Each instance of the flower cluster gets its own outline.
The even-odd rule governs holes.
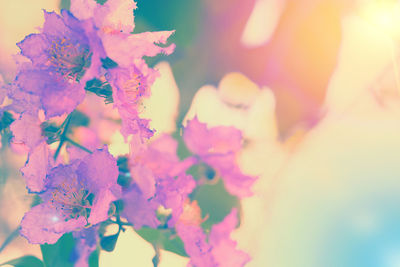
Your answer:
[[[25,214],[21,222],[20,233],[32,244],[56,243],[65,233],[72,232],[77,245],[75,266],[87,266],[90,254],[100,245],[107,250],[105,243],[116,238],[104,235],[104,227],[110,224],[118,224],[119,230],[117,236],[124,227],[131,226],[136,230],[143,228],[160,229],[182,240],[185,250],[183,254],[191,257],[191,264],[195,266],[242,266],[250,259],[247,254],[236,249],[236,242],[230,239],[230,233],[236,228],[239,212],[235,207],[224,220],[214,224],[209,234],[202,228],[201,210],[195,199],[195,193],[205,182],[191,171],[197,166],[205,166],[217,178],[221,177],[227,192],[238,198],[250,196],[252,184],[255,178],[242,173],[237,163],[238,153],[242,147],[243,139],[240,131],[232,127],[223,126],[210,128],[196,118],[188,122],[180,137],[192,154],[183,159],[178,157],[178,141],[169,135],[152,136],[156,129],[149,128],[149,120],[141,118],[143,99],[150,96],[150,88],[159,73],[147,65],[143,57],[173,53],[174,45],[163,45],[174,31],[134,33],[134,22],[133,11],[136,7],[135,2],[128,0],[109,0],[102,4],[92,0],[72,0],[70,11],[62,10],[60,14],[44,11],[45,21],[40,33],[31,34],[18,44],[21,52],[18,64],[18,72],[14,81],[1,87],[0,94],[0,105],[6,96],[10,100],[1,108],[1,130],[9,127],[13,135],[12,142],[22,144],[27,149],[28,159],[21,171],[28,191],[38,197],[38,204]],[[82,112],[81,105],[93,94],[101,97],[119,113],[120,131],[130,148],[129,154],[115,158],[101,139],[97,137],[89,146],[75,141],[74,134],[76,127],[90,125],[91,116]]]

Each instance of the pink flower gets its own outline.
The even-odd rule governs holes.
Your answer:
[[[104,149],[100,149],[80,160],[75,160],[69,165],[59,165],[51,170],[47,176],[43,177],[45,188],[39,195],[44,202],[34,207],[27,212],[21,222],[21,227],[20,234],[27,238],[30,243],[54,243],[65,233],[78,230],[82,230],[85,226],[98,224],[108,218],[109,204],[120,196],[120,189],[117,184],[118,170],[116,160]]]
[[[201,267],[217,266],[224,267],[239,267],[243,266],[250,261],[250,256],[244,252],[236,249],[237,242],[230,238],[231,232],[237,227],[237,210],[233,209],[230,214],[225,217],[223,221],[213,226],[209,235],[207,236],[200,225],[202,221],[201,216],[201,212],[196,202],[192,202],[191,204],[186,204],[185,208],[176,225],[176,231],[184,243],[185,249],[191,259],[190,263],[192,266]]]
[[[243,174],[237,164],[236,159],[238,153],[242,146],[242,136],[240,131],[233,127],[222,126],[214,127],[209,129],[206,124],[202,123],[195,117],[194,119],[188,122],[184,130],[183,137],[188,148],[204,162],[209,165],[217,171],[223,180],[226,188],[228,192],[239,197],[247,197],[252,195],[251,187],[257,178]]]

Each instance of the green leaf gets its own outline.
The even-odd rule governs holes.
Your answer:
[[[90,267],[99,267],[99,259],[100,249],[98,246],[97,249],[90,254],[92,255],[90,255],[88,260],[89,266]]]
[[[142,227],[141,229],[135,231],[143,238],[150,243],[160,248],[177,254],[181,256],[187,257],[186,251],[185,251],[183,243],[181,239],[169,229],[155,229],[146,227]]]
[[[125,187],[129,187],[132,181],[132,178],[130,174],[130,170],[128,164],[128,160],[127,156],[119,156],[117,160],[117,164],[119,169],[119,174],[117,182],[120,186]]]
[[[0,131],[1,131],[9,127],[15,120],[12,114],[6,111],[5,110],[0,118]]]
[[[7,265],[11,265],[15,267],[44,267],[44,265],[42,261],[36,257],[30,255],[26,255],[28,256],[25,256],[0,264],[0,266]]]
[[[94,0],[99,4],[104,5],[107,1],[108,0]]]
[[[151,1],[137,1],[138,8],[135,11],[135,32],[155,31],[164,30],[176,30],[176,32],[171,38],[170,42],[176,43],[177,47],[180,48],[188,47],[195,42],[201,26],[202,24],[204,1],[192,0],[167,0],[169,1],[161,0],[153,0]]]
[[[114,204],[116,209],[116,213],[119,214],[123,211],[124,207],[124,203],[123,200],[119,199],[121,200],[117,200],[112,203]]]
[[[202,212],[202,217],[208,216],[208,218],[202,225],[203,229],[210,230],[213,225],[222,221],[231,211],[234,207],[238,208],[240,204],[238,198],[229,194],[226,190],[221,179],[215,184],[206,184],[199,187],[191,196],[192,200],[197,200]]]
[[[45,266],[50,267],[54,266],[61,267],[73,267],[74,263],[73,259],[75,242],[71,232],[63,235],[56,243],[51,245],[47,244],[41,245],[41,249]]]
[[[85,127],[89,126],[90,120],[90,118],[85,114],[77,110],[74,110],[71,114],[70,129],[76,127],[84,126]]]
[[[6,239],[0,247],[0,252],[10,243],[16,238],[19,236],[19,227],[13,231]]]
[[[106,251],[111,252],[115,249],[116,243],[118,239],[119,235],[119,231],[118,233],[113,235],[107,236],[102,237],[100,243],[102,249]]]
[[[68,10],[70,9],[71,1],[72,0],[61,0],[60,3],[60,9],[64,9]]]
[[[192,154],[186,146],[186,145],[181,134],[181,129],[182,131],[181,125],[177,125],[177,129],[179,129],[173,133],[172,136],[178,143],[177,153],[178,157],[182,160],[190,156],[192,156]]]
[[[104,98],[106,104],[113,103],[112,90],[112,89],[111,85],[106,82],[102,82],[102,81],[96,78],[86,82],[85,89],[87,91],[94,93],[98,96]]]
[[[106,69],[110,69],[118,67],[118,64],[110,58],[109,57],[105,57],[107,58],[101,59],[102,65],[103,68]]]

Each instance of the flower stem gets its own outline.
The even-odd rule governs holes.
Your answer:
[[[69,138],[70,137],[65,137],[65,139],[64,140],[77,147],[91,154],[93,153],[92,151],[78,143]]]
[[[57,159],[63,145],[66,139],[66,136],[71,119],[72,115],[71,114],[73,113],[70,113],[64,121],[61,126],[62,130],[62,132],[60,136],[60,142],[54,155],[54,160],[56,160]]]

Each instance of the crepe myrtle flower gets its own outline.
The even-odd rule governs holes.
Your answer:
[[[24,144],[29,150],[28,159],[21,171],[27,188],[30,193],[35,193],[43,191],[45,184],[45,179],[43,179],[54,164],[45,138],[42,133],[41,122],[37,116],[32,115],[28,112],[24,112],[9,126],[13,134],[13,143]]]
[[[195,162],[193,158],[188,158],[182,161],[177,157],[177,141],[168,135],[163,135],[154,140],[149,146],[132,145],[130,163],[130,172],[134,183],[123,192],[124,210],[124,216],[137,228],[144,226],[157,227],[160,223],[157,217],[157,210],[161,207],[169,210],[168,226],[173,227],[182,212],[182,208],[190,193],[194,190],[196,183],[192,176],[185,174],[186,170]]]
[[[41,33],[27,35],[24,40],[17,44],[21,51],[21,54],[30,59],[35,68],[43,69],[60,74],[65,79],[71,81],[79,81],[84,75],[86,71],[91,65],[91,60],[94,53],[94,49],[102,46],[94,46],[94,43],[101,44],[101,40],[94,34],[96,30],[92,21],[90,20],[81,21],[76,18],[67,10],[62,10],[60,15],[54,12],[50,12],[44,11],[44,15],[45,21]]]
[[[169,177],[161,180],[157,182],[156,189],[154,196],[147,198],[136,183],[134,183],[128,188],[124,190],[122,199],[124,203],[124,209],[122,214],[137,230],[144,226],[155,228],[159,226],[160,222],[157,216],[158,210],[162,207],[169,210],[167,226],[171,228],[173,227],[183,211],[183,206],[189,195],[195,187],[195,180],[189,175],[183,174],[175,178]]]
[[[27,63],[21,64],[20,68],[15,81],[16,88],[23,92],[39,97],[41,105],[39,108],[43,108],[47,117],[58,116],[72,111],[83,99],[85,94],[84,87],[86,81],[99,74],[101,67],[101,62],[100,57],[105,57],[100,38],[97,36],[94,24],[91,20],[80,21],[73,16],[69,11],[62,10],[60,15],[53,12],[44,11],[45,21],[41,33],[28,35],[24,40],[17,44],[21,51],[21,54],[30,60],[31,64]]]
[[[71,83],[62,79],[55,73],[51,73],[38,69],[30,68],[32,69],[22,69],[18,74],[15,81],[17,88],[24,93],[38,97],[39,103],[34,98],[32,102],[26,103],[28,105],[21,111],[30,110],[35,110],[43,109],[47,118],[63,115],[63,114],[72,112],[79,103],[83,101],[85,93],[78,83]]]
[[[204,162],[216,170],[224,181],[224,185],[228,192],[239,197],[247,197],[252,195],[251,187],[257,178],[243,174],[237,163],[237,155],[242,146],[242,140],[243,142],[241,131],[233,127],[221,126],[210,128],[209,129],[205,123],[201,123],[196,116],[193,120],[188,121],[183,133],[183,138],[186,145],[192,153],[196,154],[200,160]]]
[[[156,228],[160,223],[157,217],[157,210],[159,207],[159,203],[153,198],[146,198],[136,183],[134,183],[128,188],[123,190],[122,199],[124,204],[124,208],[122,212],[122,216],[126,218],[135,228],[135,229],[139,229],[145,226]]]
[[[108,149],[105,148],[96,150],[93,154],[90,154],[81,160],[75,160],[68,165],[59,165],[51,169],[45,180],[46,185],[44,191],[39,194],[43,202],[36,206],[26,213],[21,222],[21,227],[20,232],[30,243],[39,244],[47,243],[51,244],[54,243],[65,233],[73,231],[78,231],[101,222],[107,219],[110,203],[118,198],[120,193],[120,188],[117,184],[118,171],[117,162],[107,150]]]
[[[146,76],[140,69],[132,65],[128,68],[117,67],[109,70],[106,76],[113,89],[113,94],[114,104],[121,116],[122,124],[121,132],[126,139],[130,134],[135,134],[142,138],[149,138],[153,135],[154,131],[149,128],[149,120],[140,118],[140,113],[143,108],[142,103],[143,98],[150,96],[150,85]]]
[[[102,4],[100,4],[94,0],[71,0],[71,4],[70,9],[77,18],[82,19],[94,18],[97,27],[103,31],[114,31],[118,32],[131,33],[134,28],[134,17],[133,10],[136,9],[136,3],[132,0],[109,0]]]
[[[175,32],[173,31],[161,31],[153,32],[133,33],[135,28],[134,19],[134,10],[136,7],[136,2],[132,0],[109,0],[102,5],[93,0],[71,0],[71,10],[76,17],[82,20],[93,18],[95,25],[99,30],[99,34],[108,57],[114,60],[120,66],[125,68],[133,65],[145,65],[143,58],[144,56],[153,57],[161,53],[168,55],[174,51],[176,45],[172,44],[165,46],[169,37]]]
[[[129,162],[130,166],[130,173],[132,178],[136,182],[146,198],[153,197],[156,191],[156,184],[163,180],[170,178],[176,178],[185,173],[187,169],[191,167],[196,161],[196,159],[192,157],[187,158],[181,161],[177,155],[178,142],[169,135],[163,134],[146,146],[134,141],[134,139],[131,140],[130,158]]]
[[[205,267],[213,266],[226,267],[242,267],[251,259],[248,254],[236,248],[237,242],[231,239],[231,233],[236,228],[238,221],[237,209],[233,209],[220,223],[213,225],[209,234],[206,234],[201,226],[203,219],[201,219],[201,211],[195,200],[191,203],[186,203],[184,210],[175,227],[177,233],[184,243],[185,250],[190,257],[190,261],[188,266]]]

